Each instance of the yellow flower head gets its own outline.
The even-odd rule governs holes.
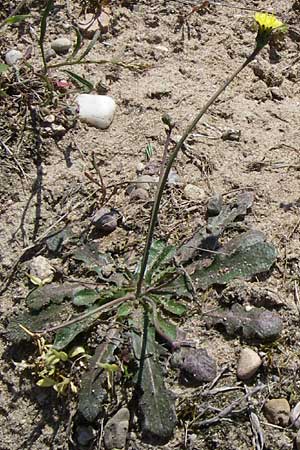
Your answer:
[[[277,19],[274,15],[266,13],[261,12],[257,12],[254,17],[254,18],[258,25],[258,33],[256,39],[258,48],[262,48],[268,43],[270,38],[273,31],[278,30],[285,31],[286,27],[283,22]]]
[[[267,13],[257,12],[255,15],[255,20],[258,24],[260,29],[265,30],[263,31],[269,30],[270,32],[283,26],[284,24],[273,15]]]

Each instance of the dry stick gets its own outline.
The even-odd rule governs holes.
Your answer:
[[[243,396],[238,398],[238,399],[233,401],[232,403],[222,410],[215,416],[209,419],[205,420],[203,420],[197,423],[197,427],[209,426],[214,424],[218,422],[222,419],[229,415],[234,409],[236,407],[240,405],[242,401],[247,400],[253,395],[262,390],[267,386],[265,385],[260,385],[262,386],[257,386]]]
[[[250,56],[246,60],[225,82],[212,96],[197,115],[190,125],[186,129],[177,144],[174,150],[171,154],[165,169],[164,173],[159,182],[152,210],[150,222],[146,239],[146,242],[143,255],[136,292],[136,296],[140,297],[142,293],[142,288],[151,245],[160,205],[164,189],[167,182],[169,173],[174,162],[180,150],[189,134],[193,131],[199,121],[209,108],[232,81],[257,55],[262,48],[256,47]]]

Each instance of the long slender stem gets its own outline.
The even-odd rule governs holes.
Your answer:
[[[137,284],[136,295],[137,298],[141,296],[143,283],[151,245],[161,200],[165,186],[167,182],[170,170],[178,154],[186,139],[196,126],[199,121],[209,108],[234,79],[257,55],[261,49],[256,47],[252,53],[244,62],[224,83],[211,97],[196,116],[191,123],[186,129],[177,144],[174,150],[171,154],[167,164],[163,175],[160,180],[152,209],[150,222],[147,234],[145,246],[141,264],[141,267]]]

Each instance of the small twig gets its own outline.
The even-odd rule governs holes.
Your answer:
[[[236,407],[240,405],[242,401],[248,400],[250,396],[254,395],[262,390],[267,386],[265,385],[259,385],[261,386],[257,386],[251,391],[247,392],[244,396],[240,397],[218,413],[217,415],[209,419],[203,420],[197,423],[197,427],[203,427],[212,425],[217,423],[222,419],[223,419],[232,413],[232,412]]]
[[[22,175],[25,179],[27,178],[26,173],[25,174],[24,170],[13,153],[7,145],[0,139],[0,143],[5,151],[11,156],[17,167]]]
[[[96,161],[95,152],[92,152],[92,154],[93,166],[96,171],[97,174],[100,182],[100,186],[102,190],[102,196],[100,204],[102,206],[105,202],[107,192],[105,184],[99,168],[99,166]]]
[[[295,279],[294,284],[294,292],[295,296],[294,297],[296,306],[297,308],[299,316],[300,314],[300,303],[298,287],[297,281]]]

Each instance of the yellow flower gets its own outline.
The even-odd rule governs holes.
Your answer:
[[[284,24],[273,15],[265,13],[259,12],[257,12],[254,17],[259,26],[259,28],[265,31],[269,30],[270,32],[283,26]]]
[[[272,32],[276,30],[285,31],[287,27],[284,24],[284,23],[277,19],[274,15],[266,13],[261,12],[257,12],[254,17],[254,18],[258,25],[258,31],[256,39],[258,48],[262,48],[268,43],[271,36]]]

